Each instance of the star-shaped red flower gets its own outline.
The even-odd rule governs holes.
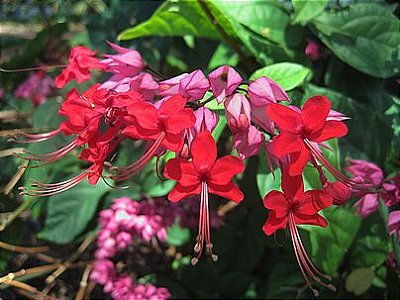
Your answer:
[[[271,104],[266,107],[266,112],[269,117],[279,128],[280,134],[274,138],[272,150],[275,155],[280,158],[290,155],[291,162],[289,169],[289,173],[293,176],[301,174],[310,158],[311,150],[308,143],[321,143],[329,139],[342,137],[346,135],[348,130],[345,124],[341,121],[327,120],[328,115],[331,109],[331,103],[325,96],[315,96],[307,100],[300,113],[294,110],[280,104]]]

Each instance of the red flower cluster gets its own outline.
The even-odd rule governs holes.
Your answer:
[[[112,166],[106,176],[118,182],[126,180],[139,173],[152,158],[168,151],[175,152],[176,157],[167,161],[163,176],[177,182],[167,198],[173,202],[199,195],[200,201],[199,231],[194,249],[196,255],[191,262],[197,263],[204,250],[214,261],[218,258],[213,252],[210,234],[209,193],[239,203],[245,198],[234,182],[235,175],[242,173],[245,167],[243,160],[258,154],[264,144],[271,169],[273,161],[282,171],[282,191],[272,191],[265,196],[264,205],[269,211],[269,217],[263,228],[266,235],[270,235],[279,229],[289,228],[297,261],[308,286],[317,294],[306,274],[316,282],[333,290],[333,286],[322,282],[319,277],[330,278],[317,270],[306,253],[296,226],[300,224],[327,226],[327,222],[318,212],[334,204],[344,204],[351,195],[350,190],[372,188],[371,184],[351,180],[334,167],[324,156],[320,147],[329,148],[325,142],[330,139],[342,137],[347,134],[347,127],[343,122],[347,117],[331,109],[331,103],[326,97],[316,96],[307,100],[301,110],[293,105],[285,106],[277,102],[291,101],[285,91],[272,79],[262,77],[248,83],[243,82],[239,74],[230,66],[223,66],[206,76],[199,70],[167,79],[161,78],[149,69],[137,51],[110,44],[117,54],[105,54],[103,61],[95,57],[96,53],[84,47],[73,48],[70,57],[70,63],[56,79],[56,86],[60,88],[73,79],[80,83],[90,78],[90,71],[95,69],[112,74],[108,80],[100,84],[95,84],[81,94],[75,89],[69,91],[58,113],[65,118],[56,130],[47,133],[35,134],[22,133],[22,143],[42,142],[60,134],[74,137],[67,145],[54,152],[43,154],[30,154],[24,158],[47,164],[59,159],[78,147],[83,147],[78,158],[90,164],[88,168],[79,175],[59,183],[35,183],[33,190],[24,189],[23,193],[33,196],[49,196],[66,190],[78,184],[87,177],[90,184],[96,184],[103,175],[104,167],[110,165],[107,161],[116,151],[121,141],[127,138],[148,143],[142,157],[127,166]],[[223,102],[236,156],[230,155],[217,158],[217,145],[211,134],[218,122],[220,117],[205,105],[212,100],[219,104]],[[311,163],[318,171],[323,189],[304,191],[302,173],[307,163]],[[325,174],[326,169],[336,178],[337,182],[329,182]],[[265,145],[266,134],[272,138]],[[207,92],[213,95],[203,100]]]

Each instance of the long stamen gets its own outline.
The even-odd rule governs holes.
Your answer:
[[[315,296],[318,296],[318,292],[312,287],[310,281],[305,276],[305,270],[309,276],[317,283],[333,291],[336,291],[336,287],[331,284],[327,284],[322,281],[317,275],[318,275],[328,280],[331,280],[331,277],[329,275],[321,273],[315,266],[312,262],[307,253],[301,240],[301,238],[295,223],[294,217],[291,213],[289,216],[289,224],[292,240],[293,245],[297,261],[307,284],[313,292]]]
[[[27,160],[32,160],[44,162],[46,163],[34,166],[28,166],[25,168],[35,168],[40,167],[47,164],[55,161],[63,157],[74,149],[77,145],[77,141],[73,139],[70,143],[58,150],[53,152],[42,154],[35,154],[29,151],[25,151],[25,153],[29,154],[32,156],[27,156],[19,155],[17,156]]]
[[[303,140],[307,146],[311,151],[315,158],[320,161],[333,176],[339,181],[345,184],[351,188],[359,190],[367,190],[376,187],[372,184],[367,182],[363,183],[356,182],[347,177],[334,167],[315,147],[308,139]]]
[[[205,249],[206,253],[214,262],[218,260],[218,256],[212,252],[213,246],[211,242],[210,229],[209,204],[208,197],[208,187],[206,182],[202,182],[201,185],[200,203],[199,224],[199,231],[197,236],[197,240],[195,245],[194,250],[196,256],[191,259],[192,265],[196,265],[198,262],[203,252],[204,246],[205,244]]]
[[[46,71],[53,68],[64,68],[68,66],[69,65],[55,65],[51,66],[41,66],[25,68],[15,69],[5,69],[1,67],[0,68],[0,72],[8,73],[25,72],[40,70]]]
[[[88,175],[89,171],[86,171],[70,179],[57,183],[45,184],[47,183],[35,183],[31,185],[37,189],[30,190],[24,187],[20,187],[21,195],[26,195],[34,197],[44,197],[49,196],[60,193],[69,189],[77,185]]]
[[[196,255],[196,256],[191,259],[191,263],[192,265],[196,265],[198,263],[199,259],[200,258],[203,251],[204,237],[203,231],[204,229],[204,212],[205,214],[204,208],[205,198],[204,200],[205,195],[204,191],[204,187],[203,182],[201,187],[200,202],[199,218],[198,229],[198,234],[196,239],[196,243],[194,247],[194,251]]]
[[[17,135],[16,138],[12,138],[8,140],[14,142],[19,143],[35,143],[45,141],[50,139],[57,135],[62,131],[59,128],[55,130],[50,132],[35,134],[31,134],[20,131]],[[18,136],[22,136],[26,138],[18,141]]]
[[[311,283],[307,276],[306,275],[303,265],[302,260],[300,257],[300,253],[299,255],[298,250],[297,244],[294,237],[294,233],[293,233],[295,225],[292,220],[291,215],[289,217],[289,226],[291,234],[292,243],[295,254],[296,259],[303,277],[307,285],[311,290],[316,298],[317,297],[319,296],[319,292],[315,289],[313,288]]]
[[[163,131],[154,143],[146,152],[142,157],[130,165],[125,167],[120,168],[116,167],[112,168],[112,169],[117,171],[118,173],[116,175],[109,177],[114,180],[119,181],[123,181],[135,175],[140,172],[141,169],[149,162],[163,142],[165,137],[165,133]]]

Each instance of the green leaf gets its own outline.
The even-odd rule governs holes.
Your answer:
[[[169,0],[160,6],[152,16],[150,19],[132,28],[123,31],[118,37],[119,40],[129,40],[145,36],[186,36],[190,35],[196,37],[206,37],[214,39],[220,39],[220,35],[204,13],[197,1],[183,1]]]
[[[310,238],[313,261],[317,262],[327,274],[334,274],[336,273],[345,254],[350,247],[359,229],[361,222],[361,216],[355,215],[353,210],[334,206],[324,210],[324,215],[328,221],[329,225],[324,228],[316,226],[306,226],[306,229],[310,231]]]
[[[318,16],[319,14],[323,12],[329,1],[330,0],[316,0],[312,1],[298,0],[292,0],[292,4],[295,12],[292,18],[292,23],[296,24],[299,23],[302,25],[304,25],[314,18]]]
[[[190,238],[190,230],[187,228],[183,228],[179,225],[179,221],[175,221],[174,225],[168,228],[167,231],[167,243],[170,245],[177,246],[181,246],[188,242]]]
[[[43,230],[38,234],[39,238],[48,240],[52,242],[62,244],[71,242],[83,231],[93,217],[99,201],[106,192],[110,190],[110,189],[101,179],[96,186],[91,185],[85,181],[81,183],[77,186],[61,194],[54,195],[45,200],[48,201],[47,210],[47,216]]]
[[[375,77],[386,78],[393,76],[400,71],[400,49],[398,46],[400,43],[400,21],[392,14],[392,10],[382,5],[371,3],[356,3],[343,10],[325,12],[311,21],[318,31],[318,35],[324,44],[343,61],[358,70]]]
[[[305,66],[293,63],[278,63],[260,69],[256,71],[251,75],[250,79],[253,80],[260,77],[265,76],[270,78],[274,80],[279,84],[286,90],[290,90],[298,86],[300,86],[306,81],[310,79],[311,70]]]
[[[366,292],[372,284],[373,281],[375,276],[375,272],[374,272],[373,268],[369,267],[365,268],[359,268],[352,271],[347,277],[345,282],[345,286],[346,290],[353,293],[357,296],[359,296]]]
[[[216,49],[208,64],[208,70],[213,70],[220,66],[225,65],[236,66],[239,62],[239,57],[237,53],[233,53],[231,49],[227,46],[225,44],[221,43]]]
[[[290,18],[288,13],[281,3],[277,1],[218,1],[211,2],[223,15],[227,16],[231,27],[234,31],[237,37],[261,64],[270,64],[276,61],[293,61],[299,53],[289,48],[289,45],[296,45],[300,43],[303,35],[302,28],[288,27]],[[297,33],[291,34],[295,31]]]

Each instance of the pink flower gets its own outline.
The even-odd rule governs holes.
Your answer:
[[[273,80],[269,78],[265,77],[260,77],[250,83],[248,90],[249,99],[251,104],[255,106],[264,106],[268,104],[275,103],[279,101],[290,101],[289,97],[281,86]]]
[[[50,77],[46,75],[42,70],[37,72],[33,73],[23,82],[18,86],[14,92],[14,96],[17,98],[28,99],[32,100],[33,105],[36,107],[42,103],[46,102],[47,97],[53,93],[55,85],[54,80]]]
[[[225,107],[225,110],[229,126],[233,135],[233,146],[238,152],[241,159],[244,159],[257,154],[264,142],[264,137],[254,126],[250,124],[251,110],[249,102],[243,94],[236,93],[228,98],[224,103]]]
[[[357,181],[370,183],[376,186],[380,185],[384,179],[384,175],[382,170],[375,164],[371,162],[364,160],[359,160],[349,159],[348,162],[348,166],[344,170],[354,176],[353,181]]]
[[[308,40],[305,50],[305,54],[312,60],[318,60],[321,56],[322,55],[321,46],[314,40],[310,40],[312,39]]]
[[[242,81],[240,74],[231,67],[227,65],[225,65],[218,68],[209,74],[209,78],[211,86],[214,96],[219,104],[227,97],[231,95],[240,84]]]
[[[107,58],[101,61],[101,63],[105,68],[107,72],[111,72],[115,74],[119,74],[125,77],[130,77],[136,75],[146,67],[146,65],[139,52],[135,50],[133,50],[119,46],[110,42],[107,43],[119,54],[109,54],[103,55]]]
[[[142,300],[162,300],[170,298],[171,294],[169,292],[166,288],[158,288],[151,284],[144,285],[140,284],[136,284],[138,285],[135,285],[132,291],[129,299]]]
[[[381,198],[383,199],[386,206],[392,206],[400,202],[400,174],[395,177],[390,179],[386,179],[382,186],[383,191],[380,194]]]
[[[179,94],[183,97],[188,101],[197,100],[202,99],[210,87],[210,83],[201,70],[196,70],[190,73],[184,73],[180,75],[161,82],[159,87],[160,89],[160,95],[164,97]]]
[[[94,262],[92,271],[90,277],[93,280],[103,285],[107,285],[108,283],[112,283],[113,279],[115,276],[115,274],[113,262],[107,259],[98,259]]]
[[[354,204],[354,208],[355,206],[357,208],[357,212],[361,214],[363,218],[365,218],[376,211],[378,211],[377,210],[379,206],[378,198],[378,194],[374,193],[368,193],[370,194],[365,194],[361,199]]]
[[[180,81],[188,75],[188,73],[184,73],[177,76],[160,82],[159,84],[160,90],[160,94],[162,97],[171,96],[179,93],[179,85]]]
[[[277,83],[271,79],[266,77],[260,77],[250,83],[248,90],[249,99],[251,107],[251,118],[254,123],[255,124],[273,135],[275,130],[273,122],[270,119],[266,113],[265,109],[268,105],[272,103],[276,103],[279,101],[290,101],[288,96],[282,87]]]
[[[4,89],[2,88],[0,88],[0,99],[2,99],[4,97],[5,93]]]
[[[202,99],[207,91],[208,91],[210,87],[210,83],[201,70],[196,70],[183,77],[179,84],[179,94],[185,98],[189,101]]]
[[[400,210],[396,210],[398,211],[392,211],[388,216],[388,229],[389,235],[394,235],[398,237],[399,239],[400,235]]]

